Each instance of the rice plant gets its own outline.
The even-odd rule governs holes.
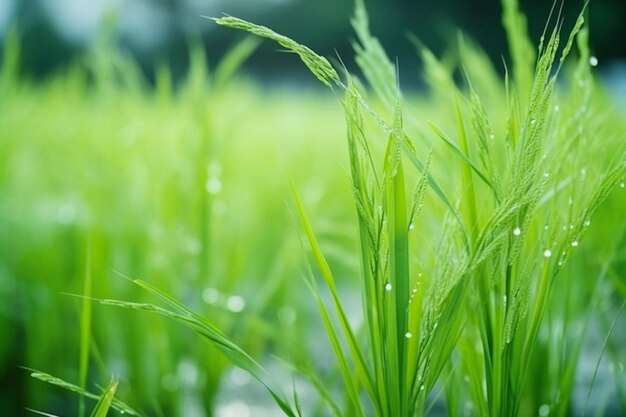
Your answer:
[[[91,68],[77,67],[37,90],[17,77],[18,43],[5,50],[0,91],[15,101],[0,100],[12,118],[0,120],[0,138],[29,138],[29,113],[44,97],[50,110],[37,132],[47,138],[35,152],[71,155],[72,137],[92,132],[62,170],[45,158],[49,175],[41,179],[34,170],[20,169],[43,161],[19,141],[0,140],[0,155],[15,155],[0,173],[0,190],[9,197],[0,202],[0,234],[6,275],[26,277],[7,286],[7,294],[28,294],[28,299],[7,307],[25,313],[29,344],[25,364],[42,370],[47,358],[59,358],[76,372],[58,366],[64,379],[37,372],[32,376],[100,402],[93,415],[106,415],[109,408],[135,415],[184,415],[190,402],[208,415],[219,414],[216,400],[229,364],[245,371],[265,389],[283,415],[387,416],[468,415],[489,417],[602,413],[602,406],[587,406],[594,387],[585,385],[583,404],[577,387],[586,339],[599,321],[602,341],[593,380],[605,355],[612,361],[617,394],[624,408],[623,352],[614,331],[623,322],[624,268],[623,178],[626,173],[623,123],[594,76],[585,6],[575,22],[564,22],[555,1],[537,47],[528,36],[525,18],[515,0],[501,0],[510,57],[495,66],[471,40],[460,33],[448,59],[439,58],[416,38],[408,36],[422,62],[428,93],[417,95],[400,86],[401,65],[394,64],[371,31],[363,1],[356,0],[353,20],[355,59],[362,76],[271,29],[227,15],[214,22],[271,40],[297,55],[337,102],[333,109],[327,99],[299,94],[287,97],[228,81],[260,41],[251,36],[238,45],[211,74],[205,71],[203,51],[197,45],[190,50],[191,69],[185,84],[177,92],[167,66],[158,70],[155,91],[150,93],[133,62],[113,51],[106,33],[90,58]],[[337,150],[337,109],[343,110],[349,184],[339,185],[340,173],[321,163]],[[57,209],[60,231],[37,219],[34,201],[58,198],[59,193],[74,203]],[[316,363],[307,338],[316,324],[323,326],[335,364]],[[88,381],[111,371],[124,375],[100,396],[87,392]],[[79,319],[70,353],[64,343],[49,344],[49,333],[64,334],[65,318]],[[266,365],[268,353],[278,351],[293,380],[290,387]],[[309,317],[296,279],[300,266],[318,317]],[[279,163],[269,138],[279,134],[302,141],[286,140]],[[290,193],[289,206],[299,238],[293,238],[281,198]],[[55,290],[79,294],[78,303],[66,296],[50,297],[48,285]],[[283,304],[297,318],[276,324]],[[57,312],[44,323],[33,318],[38,311]],[[94,90],[95,112],[82,108]],[[64,112],[80,115],[68,130]],[[259,163],[258,154],[270,155],[275,164]],[[208,345],[170,324],[188,328]],[[78,415],[86,415],[87,402],[78,402]],[[180,366],[196,376],[186,383]],[[25,244],[12,244],[17,235],[28,236]],[[115,391],[135,409],[113,399]],[[69,270],[71,279],[50,279]],[[357,291],[361,308],[349,303]],[[141,300],[147,294],[161,304]],[[226,206],[236,220],[223,215]],[[27,260],[39,254],[37,266]],[[22,194],[23,184],[36,185]]]
[[[424,415],[426,397],[447,366],[450,379],[460,376],[469,383],[468,405],[480,416],[519,416],[538,336],[556,277],[581,240],[597,209],[625,173],[623,145],[615,155],[604,156],[605,140],[619,141],[612,132],[603,130],[602,116],[593,112],[590,56],[583,10],[561,46],[562,22],[559,14],[549,20],[536,52],[526,34],[525,21],[515,1],[503,1],[503,22],[508,35],[512,64],[497,97],[489,97],[501,109],[500,120],[492,121],[473,82],[473,71],[481,70],[474,55],[461,44],[458,68],[467,79],[461,88],[453,80],[455,68],[447,68],[424,47],[419,47],[431,89],[447,99],[451,122],[446,130],[428,122],[430,132],[414,139],[404,126],[404,111],[397,78],[397,70],[369,30],[363,2],[357,2],[353,25],[357,36],[356,59],[372,91],[386,109],[387,118],[373,109],[348,73],[345,84],[324,58],[268,29],[229,16],[215,22],[266,37],[297,53],[314,75],[326,85],[343,90],[348,132],[351,175],[358,217],[362,267],[363,329],[354,329],[347,320],[333,278],[300,204],[298,208],[314,257],[329,290],[338,316],[338,329],[311,281],[349,395],[349,414],[366,415],[360,391],[367,392],[374,416]],[[409,254],[425,250],[422,242],[409,240],[409,231],[419,229],[415,218],[422,206],[426,184],[448,210],[439,220],[443,224],[434,259],[419,259],[414,265]],[[442,152],[438,139],[450,151],[447,169],[455,179],[457,200],[449,197],[416,149],[424,136],[432,152]],[[365,137],[362,112],[370,114],[388,138],[381,167],[371,149],[376,140]],[[457,400],[460,385],[443,380],[450,415],[464,414]],[[575,42],[579,49],[578,63],[572,66],[567,88],[556,87]],[[574,361],[551,373],[558,385],[567,384]],[[407,196],[405,160],[417,185],[412,201]],[[567,411],[556,398],[549,398],[563,416]],[[366,344],[358,345],[357,330],[366,333]],[[347,345],[341,345],[339,333],[343,333]],[[427,277],[412,270],[427,270]],[[457,347],[456,359],[450,356]]]

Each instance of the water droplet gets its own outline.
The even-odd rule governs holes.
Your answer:
[[[241,401],[237,400],[232,402],[218,407],[216,415],[223,417],[251,417],[251,412],[250,407],[245,403]]]
[[[438,325],[438,322],[435,322],[433,326],[433,330],[437,329]]]
[[[220,192],[222,188],[222,184],[219,178],[217,177],[212,177],[207,180],[207,181],[205,186],[208,193],[212,194],[216,194]]]
[[[547,223],[545,226],[544,224],[544,230],[548,230],[549,226]]]
[[[517,236],[521,235],[521,229],[518,227],[516,227],[513,231],[513,235]]]
[[[503,295],[503,305],[506,306],[507,304],[508,298],[507,300],[507,295]]]
[[[420,387],[420,391],[424,391],[425,390],[425,386],[422,384]]]
[[[201,241],[195,238],[191,237],[185,240],[185,248],[188,253],[195,255],[199,254],[201,252],[202,246]]]
[[[621,181],[619,185],[621,189],[622,188],[625,188],[626,186],[625,182],[623,181]]]
[[[412,337],[412,333],[409,331],[407,331],[404,336],[408,339]]]
[[[570,224],[569,229],[572,230],[576,227],[572,224]]]
[[[219,292],[218,290],[214,288],[208,287],[203,291],[202,296],[203,299],[205,303],[210,304],[215,304],[219,299]]]
[[[582,176],[586,176],[587,172],[586,168],[581,168],[580,172]]]
[[[579,244],[580,243],[576,240],[574,240],[571,242],[571,246],[573,247],[577,247]]]
[[[69,225],[73,223],[76,219],[78,213],[78,209],[74,204],[70,203],[64,203],[58,208],[57,213],[57,220],[59,224],[65,225]]]
[[[552,251],[550,249],[546,249],[543,253],[544,257],[546,257],[547,258],[552,256]]]
[[[531,125],[535,125],[537,121],[537,119],[533,117],[533,118],[530,119],[530,123]]]
[[[251,380],[251,376],[250,373],[240,368],[236,367],[231,371],[230,377],[234,384],[240,386],[244,386],[248,384]]]
[[[180,361],[177,367],[177,373],[180,381],[181,381],[186,385],[195,385],[199,377],[199,370],[195,362],[189,359],[185,359]]]
[[[414,230],[415,226],[414,223],[410,223],[409,226],[409,230]]]
[[[585,225],[583,226],[589,226],[591,222],[591,220],[590,219],[586,219],[583,224]]]
[[[554,110],[555,112],[559,112],[560,109],[558,104],[555,104],[554,106]]]
[[[492,132],[489,136],[490,139],[493,140],[495,139],[495,136]]]
[[[277,313],[278,315],[279,321],[284,324],[287,325],[293,324],[296,320],[297,316],[296,311],[292,308],[288,306],[283,306],[285,307],[280,308]]]
[[[568,199],[568,204],[571,205],[573,204],[573,198],[570,196]]]
[[[470,417],[474,415],[473,408],[474,410],[474,406],[471,402],[467,401],[469,402],[465,402],[463,406],[463,416],[466,417]]]
[[[386,283],[384,289],[389,292],[390,291],[392,290],[392,286],[391,283],[387,282],[389,283]]]
[[[546,178],[550,177],[549,176],[549,172],[547,171],[545,172],[544,172],[543,176]]]
[[[598,64],[599,63],[597,57],[593,56],[590,56],[589,60],[589,64],[593,67],[596,67]]]
[[[417,288],[414,288],[412,291],[413,295],[414,294],[417,292]]]
[[[242,297],[237,295],[234,295],[229,297],[226,303],[226,305],[227,309],[233,312],[237,313],[243,311],[245,307],[245,301]]]
[[[540,406],[538,412],[540,417],[545,417],[549,415],[550,411],[550,407],[548,404],[544,404]]]

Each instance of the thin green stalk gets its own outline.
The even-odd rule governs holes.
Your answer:
[[[92,240],[90,237],[87,243],[84,277],[84,283],[82,305],[80,319],[80,335],[79,358],[79,386],[83,389],[87,389],[87,384],[89,361],[89,356],[91,332],[92,302],[91,304],[92,288],[91,256],[92,248]],[[78,415],[81,417],[85,416],[85,397],[79,396],[79,410]]]

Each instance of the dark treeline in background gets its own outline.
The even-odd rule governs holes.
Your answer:
[[[102,31],[103,22],[109,16],[120,45],[136,57],[149,79],[153,77],[155,64],[167,63],[177,78],[184,74],[188,62],[187,51],[190,40],[201,38],[204,42],[210,63],[214,63],[241,34],[218,26],[202,16],[234,15],[266,25],[303,43],[326,56],[338,55],[350,66],[352,32],[350,22],[353,0],[149,0],[85,2],[81,0],[65,0],[54,2],[39,0],[1,0],[5,4],[0,9],[0,33],[4,34],[13,23],[18,25],[22,43],[22,70],[36,79],[63,67],[87,49]],[[458,29],[477,42],[497,61],[506,53],[506,42],[501,24],[501,8],[499,0],[365,0],[371,15],[372,28],[391,56],[398,59],[402,76],[412,74],[418,63],[412,45],[407,39],[407,33],[412,33],[438,54],[452,46]],[[597,0],[590,3],[589,12],[593,49],[601,64],[623,61],[626,56],[626,0]],[[292,57],[277,53],[274,45],[264,44],[249,62],[246,68],[267,82],[277,79],[307,80],[306,73]],[[534,39],[540,37],[552,5],[550,0],[519,0],[529,19],[529,29]],[[563,8],[565,31],[572,26],[584,2],[578,0],[565,0]]]

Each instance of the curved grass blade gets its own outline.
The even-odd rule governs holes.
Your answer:
[[[35,414],[47,417],[60,417],[60,416],[36,410],[26,407],[26,410]]]
[[[302,203],[296,193],[294,183],[290,181],[293,197],[296,204],[297,211],[316,262],[324,280],[331,294],[332,300],[338,316],[340,325],[345,337],[358,373],[365,387],[366,391],[370,394],[372,399],[376,398],[373,378],[368,369],[364,354],[358,343],[340,299],[333,274],[325,258],[305,212]],[[314,291],[315,296],[319,296],[318,292]],[[333,336],[330,332],[328,336]]]
[[[100,401],[102,397],[101,395],[97,395],[87,391],[79,386],[72,384],[46,373],[27,368],[23,368],[31,372],[31,377],[39,380],[59,387],[78,394],[88,398]],[[126,415],[139,417],[141,415],[129,406],[118,399],[111,398],[109,405],[109,407]]]
[[[488,178],[468,157],[457,145],[453,143],[451,139],[447,137],[445,133],[440,129],[432,123],[427,124],[430,128],[436,135],[439,138],[472,169],[495,194],[496,191],[492,183]]]
[[[245,31],[261,37],[272,40],[289,50],[299,55],[302,61],[317,78],[324,84],[332,89],[334,84],[339,83],[340,79],[338,74],[327,59],[317,54],[309,48],[296,42],[288,37],[281,35],[266,27],[248,22],[242,19],[230,16],[218,18],[212,18],[217,24]]]
[[[172,297],[144,281],[135,279],[133,282],[181,312],[179,313],[165,309],[152,304],[127,302],[116,300],[98,300],[101,304],[109,305],[155,313],[171,319],[190,328],[199,335],[206,339],[216,347],[235,365],[247,371],[265,387],[276,403],[287,416],[296,417],[300,415],[292,407],[280,388],[273,386],[265,369],[240,347],[204,318],[194,312]]]
[[[261,40],[257,37],[251,36],[247,36],[230,49],[221,60],[215,69],[213,79],[215,86],[218,87],[227,83],[233,76],[245,61],[257,50],[261,42]]]

